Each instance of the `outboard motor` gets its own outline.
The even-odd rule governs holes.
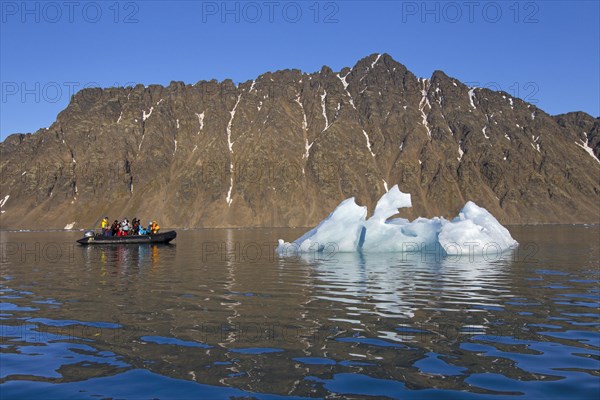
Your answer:
[[[85,232],[84,237],[93,237],[95,235],[94,231],[90,230],[89,230]]]

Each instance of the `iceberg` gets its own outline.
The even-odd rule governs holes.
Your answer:
[[[480,254],[485,256],[491,253],[497,255],[518,245],[505,227],[501,225],[491,213],[471,201],[467,202],[454,219],[448,220],[442,217],[435,217],[431,219],[420,217],[412,221],[402,218],[390,219],[400,208],[412,208],[411,195],[402,192],[396,184],[378,200],[373,215],[367,219],[367,207],[357,205],[353,197],[342,201],[335,210],[315,227],[291,243],[280,239],[277,249],[278,254],[282,256],[295,256],[302,253],[319,252],[415,252],[423,251],[432,252],[438,250],[447,255],[458,256],[466,254],[470,256]]]

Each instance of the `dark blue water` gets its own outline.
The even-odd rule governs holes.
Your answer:
[[[117,246],[84,248],[72,243],[79,233],[1,233],[0,296],[0,399],[45,398],[291,398],[337,397],[501,399],[591,399],[600,397],[599,271],[600,233],[599,226],[511,227],[520,248],[501,255],[445,258],[436,253],[398,254],[311,254],[304,257],[278,258],[273,251],[277,238],[295,239],[301,230],[225,230],[181,231],[173,246]]]

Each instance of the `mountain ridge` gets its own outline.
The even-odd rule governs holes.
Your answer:
[[[2,176],[0,199],[10,196],[2,203],[1,228],[61,228],[74,221],[77,227],[91,226],[100,215],[157,218],[164,224],[183,227],[312,226],[323,218],[343,199],[354,196],[372,211],[376,199],[392,184],[413,195],[413,210],[401,210],[404,217],[452,215],[469,199],[488,209],[504,223],[595,222],[599,220],[600,174],[600,120],[580,111],[553,116],[507,93],[470,87],[436,69],[429,79],[419,78],[387,54],[373,54],[337,72],[324,65],[319,72],[304,73],[294,68],[269,72],[236,85],[231,79],[200,81],[190,86],[173,80],[168,86],[155,85],[78,91],[52,125],[33,134],[11,134],[0,144]]]

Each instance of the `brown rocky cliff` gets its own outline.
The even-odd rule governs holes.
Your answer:
[[[600,120],[581,112],[553,116],[506,93],[469,87],[437,70],[430,79],[420,79],[386,54],[374,54],[337,73],[326,67],[311,75],[293,69],[263,74],[255,80],[236,85],[231,81],[202,81],[190,86],[176,81],[165,87],[159,85],[84,90],[76,94],[51,127],[28,135],[10,135],[0,146],[2,176],[0,190],[1,214],[0,227],[24,229],[59,228],[76,221],[75,228],[91,227],[100,217],[158,219],[162,226],[189,227],[269,226],[314,226],[342,200],[352,196],[371,210],[381,194],[394,184],[413,196],[414,209],[402,211],[402,216],[453,216],[468,199],[490,210],[502,223],[598,223],[600,219]]]

